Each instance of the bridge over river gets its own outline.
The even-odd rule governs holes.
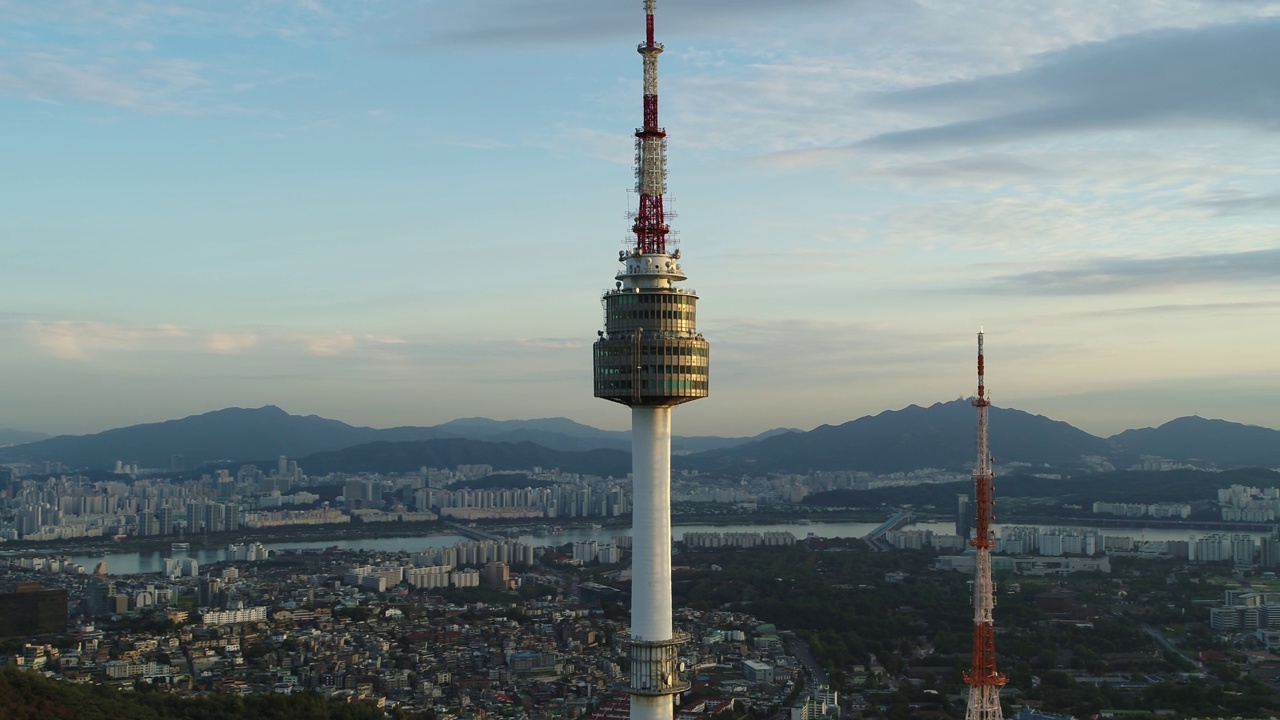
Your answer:
[[[912,522],[914,515],[909,511],[901,511],[891,516],[884,522],[878,526],[870,533],[863,538],[875,551],[887,551],[892,548],[884,541],[883,536],[889,532],[901,529]]]
[[[473,540],[480,541],[488,540],[498,542],[503,542],[509,539],[508,537],[491,534],[479,529],[479,528],[446,521],[444,525],[454,532],[458,534]]]

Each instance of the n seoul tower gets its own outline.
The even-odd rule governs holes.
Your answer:
[[[973,588],[974,625],[971,669],[963,676],[970,689],[965,720],[1003,720],[999,692],[1008,679],[997,671],[993,619],[994,596],[991,569],[991,551],[995,544],[991,525],[994,520],[993,478],[992,461],[988,447],[988,412],[990,401],[986,394],[983,346],[984,332],[978,332],[977,372],[978,378],[977,396],[972,402],[978,411],[977,464],[974,472],[976,529],[970,544],[976,549],[975,576]]]
[[[707,396],[709,345],[696,330],[696,293],[675,286],[686,278],[679,264],[680,251],[668,247],[669,228],[663,207],[666,188],[666,132],[658,123],[658,58],[664,47],[654,39],[654,0],[645,0],[646,40],[638,46],[644,69],[643,126],[636,131],[636,190],[640,199],[627,249],[620,252],[615,288],[603,294],[604,328],[594,346],[594,395],[632,408],[633,543],[630,660],[631,720],[672,720],[675,696],[690,687],[681,677],[677,651],[686,638],[672,629],[670,490],[671,407]]]

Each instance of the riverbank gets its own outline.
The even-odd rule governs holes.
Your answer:
[[[420,537],[457,534],[442,520],[421,522],[348,523],[247,529],[231,532],[116,538],[108,537],[30,542],[16,541],[0,543],[0,556],[91,555],[166,550],[174,542],[187,542],[192,551],[223,549],[229,544],[250,542],[271,543],[337,541],[391,537]],[[791,523],[879,522],[884,519],[883,513],[856,511],[786,512],[778,511],[745,512],[677,512],[672,515],[673,527],[704,525],[741,527],[745,525],[769,525]],[[552,526],[570,530],[597,526],[623,534],[631,529],[630,515],[610,518],[549,518],[519,522],[507,520],[481,520],[473,523],[476,528],[490,533],[508,535],[532,534],[538,526]]]
[[[1124,528],[1179,530],[1196,531],[1266,533],[1273,531],[1277,525],[1270,523],[1228,522],[1197,519],[1159,519],[1128,517],[1100,516],[1063,516],[1028,513],[1010,513],[999,518],[1002,525],[1056,525],[1066,527]]]
[[[232,534],[202,537],[200,542],[184,541],[185,547],[174,548],[164,542],[143,542],[102,545],[90,552],[46,547],[19,553],[23,555],[64,557],[88,570],[103,562],[111,575],[130,575],[162,572],[169,558],[191,558],[204,567],[228,560],[227,543],[260,540],[268,553],[321,552],[331,549],[360,553],[412,554],[447,547],[468,539],[457,527],[437,532],[438,524],[418,523],[405,525],[371,524],[363,527],[341,526],[309,526],[306,532],[291,532],[281,541],[259,533],[256,537]],[[692,523],[693,515],[676,518],[672,540],[681,541],[688,533],[791,533],[800,541],[810,534],[827,539],[864,538],[883,525],[886,520],[877,513],[871,521],[853,522],[814,521],[802,518],[771,524],[756,518],[726,524],[723,517],[712,518],[720,524]],[[633,534],[628,520],[620,519],[611,528],[595,522],[516,526],[493,524],[483,528],[462,527],[469,535],[477,531],[492,536],[501,536],[536,547],[563,548],[574,543],[591,542],[605,546]],[[1109,535],[1127,535],[1139,541],[1193,540],[1196,530],[1119,528],[1105,531]],[[954,519],[913,515],[907,528],[944,535],[954,533]],[[1028,525],[1046,530],[1068,526],[1060,520],[1046,525]],[[18,554],[0,557],[0,564]]]
[[[225,549],[231,543],[259,542],[264,544],[334,542],[395,537],[421,537],[457,535],[445,522],[438,520],[425,522],[390,522],[295,526],[188,535],[114,538],[85,538],[68,541],[10,542],[0,543],[0,556],[78,555],[87,556],[168,550],[172,542],[187,542],[193,552]],[[675,512],[672,516],[673,529],[694,526],[733,528],[738,532],[750,532],[754,526],[791,525],[798,536],[804,536],[808,525],[821,536],[821,525],[836,523],[880,523],[886,519],[885,512],[845,510],[809,512],[768,510],[764,512]],[[1144,528],[1196,531],[1270,533],[1274,526],[1266,524],[1206,522],[1128,518],[1066,517],[1029,513],[1010,513],[999,518],[1002,525],[1037,525],[1071,527]],[[608,518],[550,518],[514,523],[508,520],[476,521],[475,528],[495,535],[518,536],[539,535],[538,528],[554,527],[561,531],[596,529],[605,536],[628,534],[631,528],[631,516]],[[952,523],[955,517],[935,512],[913,512],[912,524]],[[547,544],[557,544],[556,535],[546,535]]]
[[[85,555],[164,550],[175,542],[187,542],[192,551],[221,549],[232,543],[260,542],[267,543],[333,541],[376,538],[388,536],[413,537],[455,534],[441,521],[418,522],[343,523],[339,524],[292,526],[285,528],[248,529],[232,532],[206,533],[194,535],[169,535],[115,539],[107,537],[33,542],[13,541],[0,544],[0,555],[14,556],[31,555]]]

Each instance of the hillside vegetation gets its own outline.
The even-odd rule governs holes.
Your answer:
[[[244,697],[228,695],[185,697],[159,691],[126,692],[107,686],[88,684],[81,685],[49,679],[37,673],[9,668],[0,672],[0,717],[9,720],[219,720],[385,720],[391,716],[371,703],[351,703],[331,701],[315,693],[303,693],[289,696],[277,694]]]

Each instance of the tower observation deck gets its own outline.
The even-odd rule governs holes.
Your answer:
[[[604,328],[594,346],[594,396],[635,407],[669,407],[707,396],[709,345],[696,330],[696,305],[698,297],[693,291],[675,287],[686,278],[679,264],[680,250],[668,251],[664,196],[666,189],[666,132],[658,123],[658,58],[664,47],[654,39],[654,0],[646,0],[646,41],[638,46],[644,69],[643,127],[636,129],[636,189],[640,203],[634,219],[630,249],[618,253],[623,267],[616,275],[616,288],[603,296]]]
[[[630,406],[669,407],[708,396],[709,345],[696,328],[696,304],[699,297],[692,291],[675,287],[674,283],[686,279],[679,265],[680,252],[643,254],[636,249],[619,255],[624,267],[617,275],[618,288],[603,295],[604,328],[594,346],[595,396]]]

